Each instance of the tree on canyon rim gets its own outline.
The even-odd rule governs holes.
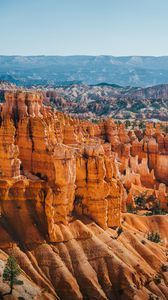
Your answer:
[[[9,256],[3,272],[3,282],[8,282],[10,286],[10,291],[2,296],[10,294],[12,294],[14,285],[22,285],[24,281],[18,280],[18,276],[20,275],[21,271],[21,269],[17,262],[16,258],[12,256]]]

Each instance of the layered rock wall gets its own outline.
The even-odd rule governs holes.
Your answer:
[[[0,145],[1,152],[0,157],[1,179],[0,177],[1,191],[1,200],[16,201],[34,201],[39,220],[45,216],[49,239],[53,242],[58,240],[58,225],[61,224],[67,225],[73,216],[75,214],[81,217],[85,215],[93,220],[103,228],[111,227],[120,225],[121,200],[123,189],[122,185],[117,177],[117,172],[116,162],[110,148],[107,151],[107,144],[104,144],[101,135],[101,129],[96,124],[95,129],[87,122],[80,124],[79,120],[74,120],[59,113],[52,112],[50,108],[43,106],[41,94],[22,92],[8,92],[5,96],[6,101],[1,110]],[[125,135],[120,134],[123,143]]]

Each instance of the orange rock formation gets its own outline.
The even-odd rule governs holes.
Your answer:
[[[162,207],[167,211],[168,157],[168,136],[162,133],[160,126],[147,125],[145,133],[133,131],[127,131],[123,125],[117,125],[111,120],[107,120],[99,124],[92,124],[86,121],[81,121],[51,110],[42,104],[42,95],[37,93],[17,91],[6,93],[5,98],[6,102],[0,107],[0,202],[1,208],[0,231],[0,246],[5,252],[16,256],[22,268],[34,283],[40,287],[33,299],[38,295],[39,299],[67,299],[132,299],[147,299],[148,290],[165,299],[168,293],[166,278],[164,278],[163,290],[149,281],[158,271],[160,263],[165,261],[165,250],[157,249],[149,243],[146,251],[140,241],[142,234],[138,233],[135,237],[131,225],[134,221],[128,216],[124,226],[129,231],[118,242],[114,228],[123,225],[122,213],[126,208],[126,203],[135,205],[134,197],[145,192],[149,196],[154,195]],[[148,225],[142,222],[142,232],[146,232]],[[142,272],[139,262],[143,260],[145,272]],[[158,252],[157,263],[154,268],[155,254]],[[42,293],[42,289],[47,289],[48,293]],[[144,137],[139,140],[140,135]]]

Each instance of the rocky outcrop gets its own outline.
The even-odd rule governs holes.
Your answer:
[[[122,220],[122,213],[126,211],[126,206],[136,207],[135,199],[140,195],[145,195],[149,198],[153,196],[155,201],[146,204],[150,206],[159,202],[162,209],[167,210],[167,191],[168,149],[167,135],[161,131],[161,127],[147,126],[146,132],[139,131],[129,131],[122,125],[117,125],[111,119],[93,125],[87,121],[81,122],[66,115],[54,111],[42,104],[42,95],[38,93],[17,91],[6,93],[6,101],[1,107],[0,116],[0,246],[8,255],[12,254],[16,256],[22,268],[39,289],[31,298],[36,299],[60,299],[118,299],[121,295],[121,299],[142,299],[151,292],[166,300],[167,294],[167,280],[163,280],[164,290],[156,288],[154,277],[165,261],[165,256],[163,248],[158,249],[145,240],[146,245],[140,241],[145,237],[146,231],[151,229],[153,225],[146,221],[139,226],[135,231],[131,227],[136,221],[126,216]],[[144,270],[138,266],[142,260],[144,264]],[[163,241],[162,247],[166,247]]]
[[[11,120],[7,118],[8,119],[3,120],[0,129],[0,170],[1,174],[10,178],[11,177],[16,177],[20,175],[20,161],[18,158],[19,151],[18,146],[14,144],[15,128],[13,122],[11,122]]]
[[[168,184],[168,164],[167,166],[168,160],[168,154],[165,141],[167,140],[167,136],[161,138],[159,145],[155,137],[152,136],[145,139],[145,138],[139,142],[137,140],[133,142],[131,150],[132,156],[134,156],[138,155],[138,159],[141,160],[144,158],[146,158],[148,162],[148,166],[150,170],[154,170],[154,174],[157,180],[162,181],[167,184]]]
[[[118,238],[116,231],[112,229],[104,230],[89,219],[72,221],[69,225],[58,224],[59,242],[47,244],[41,237],[41,231],[40,227],[33,224],[32,214],[29,206],[26,214],[27,218],[25,221],[31,220],[32,227],[28,226],[24,222],[20,232],[25,239],[25,231],[32,240],[37,239],[36,243],[28,243],[24,242],[24,250],[20,244],[17,244],[12,241],[12,233],[9,234],[9,228],[13,227],[15,234],[18,232],[17,222],[10,224],[7,231],[3,229],[3,236],[2,233],[2,227],[0,227],[1,238],[6,236],[6,246],[3,240],[3,250],[9,255],[14,255],[17,259],[23,271],[21,277],[25,284],[18,290],[14,291],[14,295],[17,299],[18,294],[28,300],[31,294],[33,299],[73,299],[80,300],[87,297],[89,299],[126,299],[130,300],[135,299],[149,299],[149,293],[163,300],[166,300],[168,296],[168,290],[166,274],[162,269],[162,266],[167,264],[167,259],[166,255],[167,251],[167,218],[164,216],[154,216],[150,217],[127,214],[123,214],[122,225],[122,232]],[[153,231],[159,231],[162,238],[161,245],[152,242],[147,239],[147,233]],[[8,290],[8,286],[0,283],[0,291],[4,291]],[[3,266],[7,257],[7,255],[0,256],[0,261],[3,259]],[[156,281],[160,274],[161,282]],[[36,236],[32,236],[32,232],[34,235],[36,231]],[[0,271],[2,267],[2,264],[0,264]],[[23,206],[20,210],[23,212]]]
[[[84,157],[78,157],[77,162],[77,169],[76,184],[77,186],[75,202],[75,207],[76,211],[82,215],[87,215],[97,222],[101,226],[104,228],[116,226],[120,225],[121,196],[121,187],[113,177],[113,164],[112,160],[104,155],[104,151],[101,145],[97,146],[86,146],[84,149]]]
[[[66,116],[53,112],[42,104],[41,95],[37,94],[22,92],[8,92],[6,95],[6,102],[2,108],[1,116],[3,121],[0,130],[0,144],[3,149],[1,156],[2,156],[0,165],[3,172],[10,178],[22,176],[22,179],[18,179],[17,183],[12,183],[10,190],[13,191],[14,198],[6,196],[8,201],[10,199],[16,200],[15,195],[18,195],[18,200],[23,200],[27,197],[34,200],[41,214],[41,209],[46,216],[49,237],[52,242],[57,241],[57,224],[67,224],[74,213],[88,216],[104,228],[116,226],[120,225],[121,198],[122,192],[122,184],[116,179],[116,167],[110,147],[108,152],[104,150],[104,146],[102,146],[101,131],[97,129],[93,131],[89,123],[83,123],[82,126],[78,120],[74,120]],[[40,180],[45,182],[42,187],[30,196],[29,188],[24,186],[26,184],[31,186],[33,181],[39,186]],[[4,195],[13,194],[7,189]],[[44,202],[43,208],[40,203]]]

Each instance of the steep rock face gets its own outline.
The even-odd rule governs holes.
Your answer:
[[[111,151],[110,149],[108,156],[104,151],[100,137],[101,129],[93,131],[89,123],[83,123],[82,126],[78,120],[74,120],[59,113],[53,113],[49,108],[42,105],[41,95],[37,94],[21,92],[8,92],[5,96],[6,102],[2,108],[1,116],[3,120],[0,128],[0,132],[2,147],[12,147],[12,156],[5,161],[10,167],[10,171],[5,167],[5,163],[1,162],[2,171],[7,173],[7,177],[14,177],[25,176],[31,181],[37,181],[38,178],[45,181],[46,185],[43,192],[44,205],[43,209],[47,218],[48,232],[51,241],[57,241],[57,224],[68,224],[72,214],[75,212],[89,216],[104,228],[108,226],[118,226],[120,223],[120,218],[122,187],[113,176],[114,162],[110,157]],[[79,206],[77,203],[77,197],[82,197],[82,209],[79,210]],[[29,195],[22,192],[22,198],[26,200]],[[10,188],[15,192],[16,186],[12,183],[13,187]],[[39,204],[38,198],[35,194],[34,197]],[[22,182],[24,187],[25,180],[23,178]],[[93,135],[99,135],[99,138]],[[4,160],[4,155],[1,160]]]
[[[82,208],[81,213],[91,216],[93,215],[93,219],[99,223],[102,227],[106,227],[107,221],[107,202],[106,198],[108,194],[109,190],[108,185],[104,180],[105,174],[105,169],[104,160],[102,156],[97,153],[95,147],[86,147],[84,150],[85,156],[88,158],[79,158],[78,165],[79,170],[82,163],[86,165],[85,170],[83,174],[83,178],[80,176],[81,174],[78,175],[79,172],[77,170],[77,183],[76,202],[78,202],[78,197],[82,199]],[[79,205],[80,207],[80,200]]]
[[[2,173],[3,174],[8,177],[15,177],[20,175],[20,160],[18,159],[19,149],[18,151],[18,146],[14,145],[15,128],[13,124],[10,120],[11,119],[5,119],[2,123],[0,129],[0,169]]]
[[[159,184],[158,193],[158,199],[160,203],[162,208],[166,210],[167,210],[168,200],[167,194],[166,191],[166,185],[162,183]]]
[[[32,147],[32,143],[31,132],[30,121],[28,118],[24,118],[18,122],[17,131],[16,142],[19,148],[19,156],[21,160],[22,164],[22,168],[29,171],[31,170],[31,165]]]
[[[87,215],[93,218],[98,224],[104,228],[116,226],[120,225],[121,198],[122,192],[122,187],[114,177],[113,174],[113,168],[114,162],[111,157],[106,156],[103,148],[101,145],[97,146],[85,146],[84,151],[84,157],[78,157],[77,160],[76,191],[75,205],[76,211],[82,215]]]
[[[55,176],[54,186],[49,188],[45,201],[45,210],[48,223],[48,230],[49,236],[51,241],[57,241],[57,224],[62,223],[67,224],[74,208],[75,185],[76,175],[76,161],[74,155],[74,151],[63,145],[57,145],[54,150],[53,157]]]
[[[75,133],[74,127],[70,125],[65,125],[64,130],[64,138],[63,143],[66,144],[76,144],[77,142],[77,135]]]
[[[158,144],[156,138],[154,137],[149,137],[146,139],[141,140],[141,142],[134,142],[132,146],[132,155],[134,156],[138,154],[138,157],[141,161],[143,158],[147,158],[148,162],[148,167],[149,165],[150,170],[153,170],[157,180],[163,181],[166,184],[168,184],[168,167],[167,169],[168,157],[167,150],[165,142],[163,142],[162,146]],[[163,141],[167,139],[167,137],[166,137],[162,139],[164,140]]]
[[[157,155],[156,164],[156,166],[154,168],[156,176],[158,179],[168,185],[168,155],[166,154],[159,154],[161,155]]]
[[[110,118],[104,125],[106,137],[107,137],[108,142],[110,142],[112,146],[112,148],[114,151],[117,150],[118,145],[120,144],[118,134],[117,127],[115,123]]]
[[[166,242],[162,241],[162,245],[157,248],[150,242],[146,240],[146,234],[149,230],[156,229],[154,224],[146,219],[141,219],[126,215],[122,217],[121,210],[125,211],[127,204],[135,205],[135,197],[143,194],[155,196],[163,208],[167,210],[167,136],[151,125],[145,134],[141,132],[138,136],[144,136],[140,141],[136,139],[136,133],[129,133],[124,126],[119,126],[110,120],[94,125],[71,118],[61,113],[53,112],[50,108],[43,106],[40,94],[22,92],[6,93],[6,103],[2,105],[0,116],[0,208],[1,212],[0,221],[0,246],[5,252],[16,256],[22,268],[30,278],[40,289],[33,296],[40,295],[41,299],[68,299],[148,299],[149,293],[153,293],[163,299],[167,298],[167,279],[161,271],[161,266],[166,260]],[[159,218],[159,229],[163,235],[163,239],[168,237],[164,229],[167,224],[165,219]],[[155,283],[155,277],[160,271],[163,277],[162,286],[157,287]],[[114,228],[122,226],[124,233],[118,235]],[[41,296],[41,289],[47,290],[49,295],[45,292]],[[145,238],[145,244],[140,241]],[[133,223],[136,229],[132,228]]]
[[[125,206],[123,198],[124,190],[121,182],[123,182],[126,188],[130,189],[132,184],[149,188],[156,189],[158,180],[167,184],[167,180],[168,176],[167,171],[167,136],[163,135],[159,126],[154,127],[151,123],[147,124],[144,138],[140,142],[136,138],[135,133],[128,132],[122,124],[117,126],[111,119],[98,125],[94,124],[93,126],[88,122],[80,122],[62,114],[52,112],[50,108],[42,105],[42,95],[38,94],[22,92],[8,92],[5,96],[6,101],[2,107],[1,112],[2,123],[0,129],[1,164],[2,174],[12,177],[17,177],[21,174],[31,179],[35,176],[47,182],[48,186],[45,191],[46,201],[46,212],[48,216],[48,220],[49,232],[54,235],[54,226],[62,222],[66,225],[74,211],[91,217],[100,225],[104,228],[108,226],[118,226],[120,223],[120,215],[121,207]],[[109,144],[104,142],[108,140]]]
[[[136,129],[134,133],[126,131],[123,124],[117,125],[111,120],[107,120],[103,125],[105,138],[109,141],[117,157],[119,174],[119,177],[127,191],[128,192],[127,203],[135,204],[133,198],[139,194],[147,193],[150,188],[155,199],[155,196],[159,202],[163,204],[163,208],[167,210],[165,206],[165,200],[161,202],[161,197],[157,198],[159,194],[158,190],[160,181],[166,185],[168,184],[168,158],[167,143],[168,135],[163,132],[159,124],[149,123],[146,124],[146,129],[144,132]],[[167,199],[167,189],[165,185],[164,192],[163,199]]]

